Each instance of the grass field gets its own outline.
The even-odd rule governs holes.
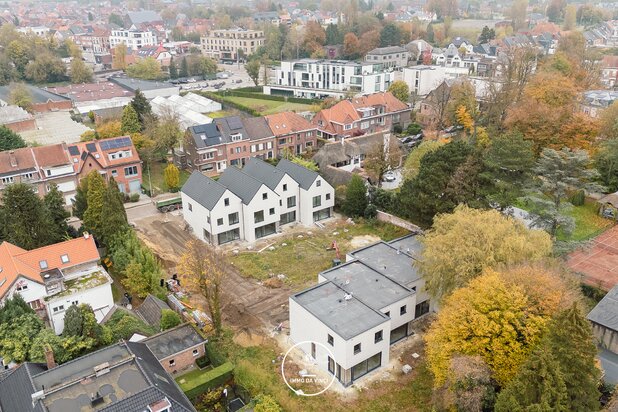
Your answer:
[[[266,115],[289,111],[301,112],[304,111],[315,111],[314,105],[295,103],[291,103],[279,101],[258,99],[256,98],[251,98],[232,96],[226,96],[225,99],[235,103],[241,104],[260,112],[262,115]]]
[[[153,196],[170,191],[165,182],[164,175],[164,170],[168,163],[163,162],[153,161],[150,165],[150,176],[149,178],[148,166],[143,168],[142,184],[147,190],[152,182]],[[191,174],[184,170],[180,170],[180,188],[184,184]]]
[[[225,117],[233,115],[233,114],[234,113],[223,110],[219,110],[221,111],[212,112],[205,114],[209,117],[213,119]]]
[[[390,224],[379,222],[368,223],[362,220],[353,225],[342,222],[335,227],[322,230],[313,230],[309,236],[306,231],[300,239],[297,235],[280,237],[273,241],[274,250],[254,251],[243,252],[231,257],[231,261],[240,271],[243,276],[250,277],[260,280],[265,280],[274,275],[285,274],[286,282],[295,289],[300,289],[316,282],[318,273],[332,266],[332,260],[336,258],[336,252],[330,249],[332,242],[336,240],[342,260],[348,251],[370,244],[379,239],[388,241],[407,234],[406,230]]]

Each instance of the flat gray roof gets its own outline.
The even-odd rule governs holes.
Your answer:
[[[155,335],[143,341],[154,355],[160,360],[164,359],[170,356],[186,350],[200,344],[204,345],[205,341],[189,324],[183,324]]]
[[[348,300],[345,299],[346,292],[335,284],[329,281],[327,281],[292,296],[291,298],[337,334],[346,340],[350,339],[370,329],[388,321],[388,317],[373,309],[354,297]]]
[[[607,294],[593,309],[588,315],[587,319],[593,322],[615,331],[618,331],[618,285],[612,288]]]
[[[410,234],[403,237],[388,242],[390,245],[403,252],[412,256],[413,258],[418,259],[423,249],[423,247],[416,234]]]
[[[321,273],[321,275],[375,310],[379,310],[397,302],[414,293],[410,290],[395,282],[387,277],[372,269],[360,261],[354,260]]]
[[[165,89],[176,88],[174,89],[180,90],[178,86],[172,84],[164,81],[155,81],[143,80],[134,78],[122,77],[112,77],[108,80],[117,84],[123,88],[134,92],[138,89],[142,91]]]
[[[372,245],[350,252],[350,255],[387,277],[402,285],[407,285],[420,279],[420,275],[413,264],[414,260],[411,256],[399,250],[395,247],[384,242],[379,242]]]

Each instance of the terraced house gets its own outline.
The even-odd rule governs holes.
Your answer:
[[[261,238],[278,232],[281,226],[292,223],[311,225],[315,222],[330,217],[334,206],[334,188],[330,185],[317,173],[284,159],[275,167],[257,158],[251,158],[243,169],[232,167],[227,168],[216,181],[199,172],[194,172],[182,188],[181,193],[184,219],[197,237],[206,242],[217,245],[237,240],[253,242]]]
[[[210,123],[189,127],[186,132],[184,144],[184,151],[186,155],[187,167],[192,170],[200,171],[209,176],[215,176],[225,171],[229,166],[243,167],[251,158],[270,159],[281,157],[286,153],[299,154],[312,150],[317,144],[317,135],[315,127],[303,117],[293,112],[286,112],[263,117],[247,118],[232,116],[216,119]]]

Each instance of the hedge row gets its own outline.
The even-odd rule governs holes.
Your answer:
[[[215,388],[222,385],[231,379],[234,367],[232,363],[226,362],[218,367],[205,372],[195,379],[192,379],[187,382],[180,384],[181,388],[189,399],[193,399],[204,393],[210,389]]]
[[[310,99],[294,97],[290,96],[274,95],[269,95],[261,94],[261,90],[259,93],[244,91],[238,89],[233,90],[228,90],[224,92],[217,92],[217,94],[224,96],[232,96],[266,100],[286,102],[294,103],[307,104],[309,105],[314,104],[319,104],[323,102],[318,99]]]
[[[213,366],[217,367],[223,364],[227,361],[225,356],[217,351],[217,350],[215,346],[212,342],[207,342],[205,346],[206,350],[206,354]]]

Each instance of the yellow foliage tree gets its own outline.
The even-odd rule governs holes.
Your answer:
[[[544,231],[527,229],[523,224],[494,210],[478,210],[461,205],[451,214],[443,214],[435,217],[433,228],[421,239],[424,246],[421,259],[416,263],[426,283],[426,288],[433,297],[441,300],[456,289],[464,286],[471,280],[480,275],[483,270],[502,264],[515,264],[526,261],[534,261],[548,256],[553,248],[550,236]]]
[[[489,366],[498,382],[503,385],[509,382],[526,359],[534,346],[545,331],[552,316],[568,307],[573,300],[578,298],[576,290],[560,274],[540,266],[523,266],[497,272],[489,269],[465,287],[457,290],[446,299],[440,312],[425,338],[427,345],[427,353],[430,369],[434,375],[436,387],[442,385],[448,377],[451,358],[456,355],[480,356]]]
[[[118,120],[111,120],[113,121],[108,121],[97,126],[96,131],[98,139],[103,139],[117,137],[123,135],[122,130],[122,123]]]
[[[173,163],[169,163],[167,167],[165,168],[164,172],[164,176],[165,182],[170,191],[175,191],[179,188],[180,182],[180,176],[179,169]]]
[[[206,244],[199,240],[195,239],[187,242],[185,249],[185,253],[181,256],[179,266],[179,273],[184,282],[185,287],[192,293],[198,294],[204,298],[213,323],[213,327],[217,335],[220,335],[221,331],[222,284],[226,273],[227,261],[226,257],[222,251]]]

